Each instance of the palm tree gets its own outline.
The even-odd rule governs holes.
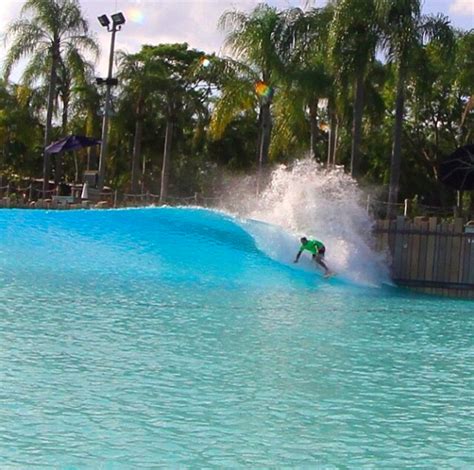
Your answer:
[[[395,64],[397,74],[395,118],[390,170],[390,179],[388,203],[388,217],[393,217],[394,209],[398,199],[401,162],[401,152],[403,121],[404,117],[406,84],[409,77],[413,71],[410,67],[426,40],[437,40],[449,51],[453,45],[454,36],[447,17],[441,15],[435,16],[427,16],[421,15],[421,0],[377,0],[377,7],[383,26],[382,46],[386,50],[389,62]]]
[[[92,64],[85,60],[81,53],[73,43],[67,43],[65,49],[59,59],[57,71],[55,96],[56,112],[61,108],[61,130],[62,135],[66,135],[68,131],[68,126],[70,106],[75,94],[75,90],[81,89],[86,82],[93,74],[93,68]],[[22,84],[28,88],[33,88],[39,77],[42,77],[43,82],[47,82],[50,72],[50,64],[47,62],[42,62],[42,57],[38,55],[35,60],[31,60],[24,69],[22,76]],[[55,169],[54,174],[56,185],[61,180],[64,157],[60,154],[56,154],[54,163]],[[47,87],[40,87],[36,90],[39,95],[43,94],[46,102],[48,92]]]
[[[157,59],[154,48],[144,45],[139,53],[133,54],[119,53],[119,70],[118,75],[120,80],[123,85],[123,99],[133,103],[135,118],[135,128],[132,158],[131,179],[131,193],[136,195],[139,191],[141,149],[143,134],[143,127],[145,118],[150,112],[154,97],[153,93],[158,90],[164,79],[166,71],[161,63]]]
[[[259,75],[250,67],[241,62],[228,58],[214,58],[211,68],[215,77],[215,85],[219,92],[219,97],[214,104],[209,130],[211,138],[216,139],[221,138],[229,124],[243,113],[251,113],[256,114],[255,111],[259,106],[259,102],[258,97],[254,90],[255,85],[259,79]]]
[[[362,123],[364,104],[364,83],[370,66],[374,60],[376,48],[379,36],[374,0],[340,0],[336,5],[333,21],[331,25],[330,41],[331,57],[334,71],[340,90],[345,90],[352,81],[354,89],[354,97],[350,172],[353,177],[358,175],[360,159],[360,145],[362,137]]]
[[[72,125],[80,132],[93,137],[100,136],[102,122],[97,112],[100,108],[103,100],[95,81],[93,75],[85,77],[85,81],[74,86],[74,99],[72,105]],[[87,147],[87,162],[85,166],[87,170],[93,169],[97,169],[98,163],[97,146]],[[75,160],[75,169],[77,170],[79,166]],[[77,182],[78,174],[75,174],[75,178]]]
[[[6,40],[13,39],[4,64],[5,76],[8,77],[13,66],[23,57],[30,56],[30,62],[26,69],[31,71],[38,66],[41,72],[45,63],[49,67],[48,92],[46,122],[44,136],[44,148],[50,143],[58,73],[62,58],[63,51],[74,49],[81,53],[88,51],[98,54],[98,48],[96,43],[89,34],[87,21],[83,17],[78,0],[26,0],[21,11],[21,18],[10,24],[6,33]],[[50,170],[49,159],[45,153],[43,164],[43,194],[47,191]]]
[[[260,175],[263,165],[268,161],[268,157],[272,126],[271,109],[273,98],[273,82],[275,71],[281,68],[281,63],[276,50],[277,33],[281,22],[281,16],[276,9],[265,4],[260,4],[250,13],[238,11],[225,11],[219,21],[219,28],[225,31],[229,31],[225,40],[225,49],[232,53],[237,61],[242,62],[243,67],[237,67],[239,73],[246,69],[251,73],[246,79],[242,80],[242,73],[233,74],[239,78],[236,84],[229,79],[226,84],[233,92],[239,90],[238,94],[230,92],[234,98],[241,97],[242,99],[233,100],[237,108],[246,108],[249,103],[249,94],[241,87],[244,83],[258,79],[254,83],[258,90],[264,90],[259,96],[259,113],[260,133],[258,166]],[[228,63],[235,65],[234,60]]]
[[[280,88],[274,107],[280,111],[275,113],[276,126],[278,130],[276,138],[272,140],[272,146],[276,149],[283,144],[285,136],[296,141],[298,130],[306,128],[305,122],[309,120],[310,142],[310,154],[314,159],[317,155],[316,144],[318,139],[319,129],[319,105],[321,100],[325,100],[331,95],[331,86],[333,81],[327,63],[327,41],[329,33],[329,25],[333,16],[333,9],[331,5],[327,7],[312,9],[306,12],[298,8],[288,9],[282,13],[280,39],[277,44],[278,52],[282,62],[283,73],[278,73]],[[292,124],[293,129],[288,128],[288,124]]]
[[[94,73],[93,64],[85,59],[75,45],[68,44],[60,61],[60,66],[58,72],[58,81],[57,92],[62,104],[61,129],[63,134],[68,133],[69,115],[70,107],[75,97],[79,98],[81,90],[86,86],[92,82]]]

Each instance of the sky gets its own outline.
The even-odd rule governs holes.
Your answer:
[[[110,45],[110,34],[97,22],[97,17],[103,14],[112,14],[119,11],[123,12],[127,22],[116,36],[116,48],[128,52],[137,52],[143,44],[154,44],[172,42],[187,42],[191,47],[208,52],[222,53],[222,46],[225,34],[217,29],[218,19],[225,10],[234,9],[251,11],[260,1],[251,0],[79,0],[84,16],[89,22],[90,27],[99,42],[102,53],[97,65],[98,75],[106,76],[107,70],[107,61]],[[474,28],[474,0],[424,0],[423,13],[442,13],[448,16],[455,27],[467,30]],[[0,17],[0,68],[2,65],[5,52],[9,46],[3,42],[3,34],[8,23],[19,17],[24,0],[1,0]],[[292,6],[304,8],[309,4],[315,6],[324,6],[325,0],[269,0],[268,4],[281,8]],[[12,75],[13,80],[17,80],[21,72],[21,64],[14,71]]]

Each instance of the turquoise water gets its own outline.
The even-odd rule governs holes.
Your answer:
[[[382,468],[472,468],[474,464],[474,303],[412,295],[393,288],[368,288],[337,278],[327,281],[309,268],[291,263],[294,252],[278,259],[261,250],[251,235],[253,222],[243,223],[219,213],[195,209],[162,209],[56,212],[0,210],[0,468],[218,468],[229,467]]]

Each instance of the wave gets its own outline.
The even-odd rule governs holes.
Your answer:
[[[256,186],[252,180],[241,181],[231,186],[229,198],[223,202],[222,208],[244,219],[254,219],[267,225],[249,223],[244,225],[254,237],[258,246],[275,259],[286,262],[298,249],[298,241],[301,236],[319,239],[327,246],[326,259],[330,268],[349,281],[358,284],[377,286],[383,283],[390,283],[390,279],[386,253],[375,252],[371,231],[374,222],[367,213],[366,207],[367,195],[360,189],[355,181],[340,168],[327,170],[312,159],[296,161],[292,166],[281,165],[272,171],[268,184],[263,192],[257,196],[251,188]]]
[[[309,257],[296,266],[292,264],[299,242],[288,232],[278,226],[256,220],[238,218],[219,211],[199,208],[162,208],[103,210],[54,211],[28,210],[0,210],[0,276],[5,282],[9,279],[23,280],[27,283],[46,283],[57,288],[62,284],[101,283],[132,284],[150,280],[158,285],[239,288],[296,288],[315,285],[321,277],[316,268],[310,264]]]

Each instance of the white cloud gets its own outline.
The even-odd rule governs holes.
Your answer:
[[[81,5],[84,16],[89,22],[91,31],[96,35],[102,52],[100,61],[97,67],[99,75],[106,73],[110,43],[110,34],[98,24],[97,17],[104,13],[109,15],[119,11],[123,12],[127,21],[120,32],[116,36],[116,49],[121,49],[131,53],[139,50],[142,44],[156,44],[166,42],[187,42],[191,47],[203,50],[207,52],[215,52],[219,51],[224,37],[223,33],[217,30],[218,19],[224,10],[235,7],[241,9],[249,9],[258,4],[256,0],[245,0],[234,3],[228,0],[204,0],[199,1],[179,0],[104,0],[98,1],[82,0]],[[21,8],[24,2],[17,0],[2,0],[2,5],[0,11],[0,37],[4,32],[7,24],[19,17]],[[0,67],[1,67],[8,44],[0,49]],[[12,78],[18,81],[20,73],[21,64],[14,71]]]
[[[224,33],[217,30],[218,19],[225,10],[236,8],[249,11],[258,4],[260,0],[99,0],[80,0],[85,18],[89,21],[90,28],[97,36],[102,54],[98,67],[98,74],[106,74],[110,43],[110,35],[98,24],[97,17],[104,13],[109,15],[121,10],[128,20],[116,37],[116,48],[131,52],[137,52],[143,44],[156,44],[166,42],[187,42],[191,47],[209,52],[219,52],[224,38]],[[473,8],[474,0],[438,0],[424,0],[425,11],[452,12],[454,23],[466,28],[466,13]],[[0,38],[5,30],[6,25],[18,17],[24,0],[1,0],[0,17]],[[293,5],[303,7],[307,4],[308,0],[269,0],[270,4],[283,8]],[[0,69],[3,59],[7,47],[0,47]],[[315,0],[314,5],[321,6],[326,0]],[[19,67],[14,71],[13,79],[18,80]],[[457,16],[458,10],[463,14]]]
[[[449,11],[450,13],[459,14],[466,14],[472,16],[474,20],[474,0],[454,0],[452,4],[449,7]]]
[[[23,2],[10,0],[3,0],[2,5],[0,9],[0,36],[3,36],[5,29],[9,22],[18,17],[22,6]]]
[[[118,10],[123,11],[128,21],[117,35],[117,48],[130,52],[137,52],[143,44],[150,44],[187,42],[191,47],[209,52],[218,52],[220,48],[224,37],[223,33],[217,30],[217,22],[223,11],[233,6],[227,1],[217,2],[208,0],[204,2],[177,1],[143,2],[117,2]],[[85,6],[88,12],[87,17],[92,18],[91,23],[96,31],[100,31],[100,26],[93,24],[95,17],[106,11],[102,4],[99,8],[95,2],[88,2]],[[103,56],[108,56],[110,40],[110,35],[104,35],[101,31],[100,42]],[[106,71],[106,61],[103,57],[98,68],[102,71]],[[115,6],[110,9],[110,13],[116,11]]]

